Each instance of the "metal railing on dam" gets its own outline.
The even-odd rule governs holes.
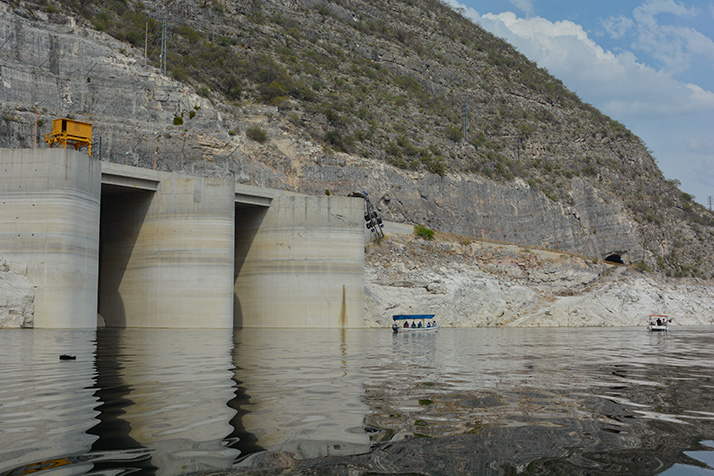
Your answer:
[[[35,328],[147,327],[223,328],[238,327],[362,327],[364,305],[363,204],[361,199],[332,196],[317,197],[245,185],[224,178],[194,177],[103,162],[69,149],[0,149],[0,254],[13,266],[24,271],[35,287]]]

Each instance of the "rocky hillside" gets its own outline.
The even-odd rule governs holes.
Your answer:
[[[691,279],[674,280],[636,270],[630,267],[540,250],[478,242],[455,241],[440,236],[429,242],[414,235],[388,234],[384,240],[369,245],[366,256],[366,327],[390,327],[392,314],[435,314],[440,325],[447,327],[521,327],[646,326],[648,314],[668,314],[673,320],[673,325],[714,325],[714,297],[711,286]]]
[[[101,137],[101,160],[200,174],[234,177],[238,181],[314,194],[368,191],[387,219],[446,231],[571,251],[596,258],[610,258],[676,276],[713,277],[714,216],[663,177],[646,146],[623,125],[601,114],[512,48],[436,0],[373,0],[369,2],[305,0],[222,1],[46,0],[0,2],[0,147],[33,147],[36,105],[40,137],[50,130],[52,118],[63,116],[94,122],[95,140]],[[163,18],[167,23],[166,74],[162,74],[160,56]]]

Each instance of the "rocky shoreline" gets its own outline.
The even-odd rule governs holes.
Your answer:
[[[365,260],[365,326],[370,327],[390,327],[391,315],[434,313],[442,327],[546,327],[643,326],[650,314],[666,314],[673,318],[673,325],[714,325],[714,288],[709,281],[690,279],[669,279],[654,273],[642,272],[630,267],[554,252],[475,241],[453,241],[438,237],[431,242],[411,234],[388,233],[383,241],[368,244]]]
[[[668,279],[659,274],[639,271],[633,268],[561,253],[478,241],[452,240],[439,236],[431,242],[410,233],[387,233],[385,239],[367,244],[365,256],[365,327],[391,327],[391,315],[434,313],[442,327],[584,327],[643,326],[650,314],[668,314],[673,320],[673,325],[714,325],[714,287],[711,282],[694,279]],[[34,288],[27,278],[0,258],[0,328],[32,327],[34,306]]]

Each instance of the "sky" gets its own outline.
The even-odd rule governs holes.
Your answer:
[[[583,100],[624,125],[643,140],[667,179],[681,181],[680,189],[694,196],[699,203],[709,208],[709,196],[714,197],[714,0],[445,0],[448,4],[490,32],[512,44],[517,50],[559,79]]]

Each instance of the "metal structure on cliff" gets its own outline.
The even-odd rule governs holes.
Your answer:
[[[161,46],[160,59],[160,67],[162,75],[166,75],[167,67],[167,24],[166,19],[163,19],[162,26]]]
[[[363,198],[365,202],[365,207],[364,218],[368,229],[380,239],[384,237],[383,226],[383,222],[379,213],[371,202],[366,191],[354,192],[350,196]]]
[[[45,134],[45,142],[49,144],[51,149],[56,144],[61,144],[63,148],[67,148],[67,144],[73,146],[75,150],[79,150],[82,146],[87,146],[89,155],[91,156],[92,134],[92,125],[93,124],[64,118],[53,120],[52,131],[50,134]]]

